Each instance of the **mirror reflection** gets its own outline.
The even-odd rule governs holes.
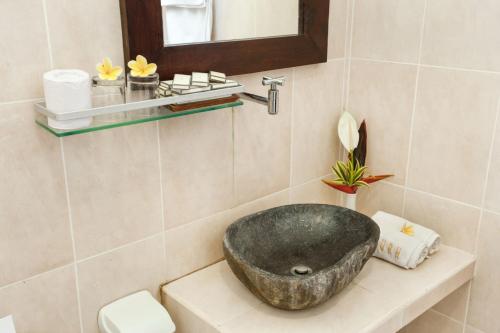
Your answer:
[[[295,35],[299,33],[299,0],[161,0],[162,9],[164,40],[165,46],[169,46],[181,44],[204,43],[222,41],[273,37]]]

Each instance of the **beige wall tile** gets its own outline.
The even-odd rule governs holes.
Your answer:
[[[0,231],[0,282],[0,286],[17,281],[71,262],[73,257],[62,160],[59,140],[35,125],[33,120],[32,107],[30,103],[0,106],[0,130],[2,134],[0,141]]]
[[[414,122],[414,135],[412,146],[408,183],[410,187],[475,205],[480,205],[486,171],[489,151],[500,88],[500,76],[489,74],[438,69],[423,68],[421,72],[416,112]]]
[[[468,324],[476,328],[485,332],[496,332],[500,331],[500,320],[498,317],[498,308],[500,304],[500,290],[496,287],[500,278],[500,269],[498,265],[498,255],[500,246],[498,240],[500,233],[500,215],[485,212],[482,221],[479,233],[477,254],[478,256],[476,276],[472,284],[470,303],[469,307]]]
[[[328,63],[295,68],[293,97],[292,162],[292,185],[298,185],[308,181],[328,174],[333,163],[337,160],[339,144],[336,127],[341,113],[344,61],[340,60],[328,61]]]
[[[358,120],[359,125],[364,118],[367,123],[368,141],[367,164],[371,174],[395,174],[386,181],[403,185],[405,181],[410,134],[417,70],[416,66],[353,60],[351,67],[351,75],[349,93],[349,110]]]
[[[48,23],[55,68],[77,68],[87,71],[92,74],[96,73],[95,65],[108,55],[115,65],[123,65],[123,53],[119,1],[88,0],[84,1],[62,0],[46,0]]]
[[[163,185],[165,204],[166,227],[169,228],[202,218],[233,207],[233,158],[232,109],[225,109],[220,111],[199,114],[168,120],[160,123],[160,132]]]
[[[257,37],[279,36],[290,35],[297,35],[299,32],[299,0],[275,0],[271,1],[267,0],[254,0],[256,3],[256,14],[255,18],[256,32]]]
[[[400,216],[402,215],[403,201],[403,193],[404,191],[402,187],[395,186],[384,182],[379,182],[364,188],[359,189],[357,199],[357,210],[362,213],[368,216],[374,215],[377,211],[381,210],[393,214]]]
[[[139,125],[69,137],[64,139],[64,147],[73,220],[77,258],[84,258],[143,238],[159,232],[163,229],[162,222],[157,132],[155,123]]]
[[[214,40],[227,40],[236,39],[255,38],[256,34],[256,28],[255,24],[256,20],[256,1],[238,0],[214,0],[214,12],[213,31],[212,35]]]
[[[273,77],[286,76],[285,86],[279,87],[280,93],[280,100],[279,113],[275,115],[269,115],[265,106],[246,100],[244,106],[234,109],[235,188],[236,200],[238,204],[244,203],[272,193],[277,192],[288,187],[290,179],[290,133],[291,125],[293,74],[292,70],[280,70],[270,72],[239,76],[234,78],[246,86],[248,91],[252,93],[267,96],[268,87],[261,86],[262,77],[267,75]]]
[[[80,333],[80,324],[79,319],[75,278],[73,266],[66,266],[66,267],[42,274],[32,279],[11,285],[5,288],[0,288],[0,318],[9,315],[13,315],[13,317],[17,333],[30,333],[39,332],[62,333]]]
[[[200,220],[174,228],[170,229],[165,232],[166,239],[167,269],[166,280],[171,281],[219,261],[224,257],[222,250],[222,243],[225,231],[228,226],[239,218],[256,212],[262,210],[286,204],[288,203],[288,191],[282,191],[254,201]],[[186,246],[190,248],[186,252]]]
[[[498,170],[500,170],[500,124],[498,123],[497,122],[496,126],[495,140],[492,149],[492,158],[489,170],[489,174],[487,182],[486,196],[484,205],[486,209],[488,209],[500,213],[500,178],[498,175]],[[496,121],[500,122],[500,120]]]
[[[347,15],[351,13],[347,12],[349,6],[350,0],[330,0],[329,25],[328,56],[328,59],[341,58],[345,57],[346,29],[347,22],[348,18]]]
[[[458,289],[434,306],[434,310],[460,322],[464,322],[466,313],[466,309],[469,296],[470,282],[468,282]]]
[[[390,0],[382,1],[360,0],[355,2],[355,9],[354,26],[352,44],[352,56],[356,57],[405,62],[417,62],[424,8],[424,0]]]
[[[289,190],[284,190],[248,203],[238,206],[231,210],[232,220],[234,221],[245,216],[264,210],[276,207],[285,205],[289,203]]]
[[[261,38],[271,36],[294,35],[298,34],[299,16],[299,0],[276,0],[271,2],[266,0],[255,0],[251,1],[239,0],[216,0],[214,3],[214,11],[213,40],[227,40],[253,38]]]
[[[148,239],[84,261],[78,264],[79,284],[83,329],[83,333],[98,333],[97,321],[98,311],[105,305],[130,294],[143,290],[148,290],[159,299],[159,286],[164,281],[165,273],[164,251],[162,234]]]
[[[42,74],[50,68],[48,44],[43,13],[42,0],[3,0],[1,5],[4,14],[0,22],[0,53],[2,57],[0,68],[2,75],[0,86],[0,102],[12,101],[24,99],[37,98],[42,97]]]
[[[500,36],[497,32],[500,28],[500,22],[498,18],[500,14],[500,3],[496,0],[443,0],[439,1],[428,1],[422,52],[422,62],[428,64],[446,66],[492,70],[500,71],[500,59],[497,55],[500,51]]]
[[[434,230],[441,235],[443,243],[447,245],[462,249],[471,253],[474,252],[480,212],[478,208],[463,205],[459,203],[452,201],[435,197],[431,195],[408,190],[406,198],[405,217],[411,221],[417,223]]]
[[[167,269],[166,280],[171,281],[219,261],[223,258],[222,247],[222,242],[224,233],[227,226],[233,222],[231,215],[231,211],[228,210],[210,217],[204,218],[200,220],[174,228],[165,231],[166,253],[167,257],[166,261]]]
[[[421,316],[416,319],[405,327],[405,333],[428,333],[432,332],[447,333],[462,333],[464,327],[459,323],[445,316],[434,311],[431,310],[426,312]]]
[[[484,332],[477,329],[471,326],[467,325],[464,333],[484,333]]]
[[[315,203],[326,204],[341,205],[341,192],[338,191],[330,187],[325,184],[320,180],[314,180],[307,183],[294,187],[290,189],[290,199],[291,203]]]

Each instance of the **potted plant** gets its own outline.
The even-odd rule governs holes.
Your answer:
[[[332,168],[333,174],[337,177],[332,180],[328,179],[322,180],[325,184],[342,192],[345,193],[345,199],[344,206],[349,209],[356,210],[356,204],[357,192],[359,188],[392,176],[393,175],[366,176],[368,169],[366,165],[367,147],[367,134],[366,123],[364,120],[359,128],[359,130],[355,119],[350,113],[345,111],[340,118],[338,126],[338,134],[341,142],[347,153],[347,161],[338,161]]]

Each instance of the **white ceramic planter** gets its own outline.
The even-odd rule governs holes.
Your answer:
[[[344,207],[356,211],[357,194],[345,194],[344,197]]]

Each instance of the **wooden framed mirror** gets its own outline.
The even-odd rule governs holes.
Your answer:
[[[229,5],[234,7],[237,3],[266,6],[254,10],[253,14],[258,20],[262,15],[263,25],[271,26],[271,30],[267,34],[245,35],[236,35],[235,39],[221,37],[208,40],[210,36],[214,36],[213,30],[208,33],[205,41],[197,41],[189,43],[166,43],[166,34],[170,38],[174,32],[166,32],[165,6],[168,14],[173,13],[166,5],[176,0],[120,0],[125,58],[127,62],[140,54],[144,55],[149,61],[157,64],[161,79],[171,79],[175,73],[190,73],[194,71],[206,72],[212,70],[234,75],[326,62],[327,58],[329,0],[247,0],[240,2],[233,0],[181,0],[176,2],[207,4],[204,8],[212,11],[210,19],[219,23],[230,18],[240,30],[244,21],[242,17],[226,16],[212,12],[224,12]],[[282,6],[289,5],[292,13],[296,13],[296,21],[292,18],[286,29],[280,16],[281,10],[272,5],[278,4]],[[248,11],[239,9],[234,13],[247,13]],[[257,20],[256,27],[260,26]],[[172,26],[171,31],[177,27]]]

